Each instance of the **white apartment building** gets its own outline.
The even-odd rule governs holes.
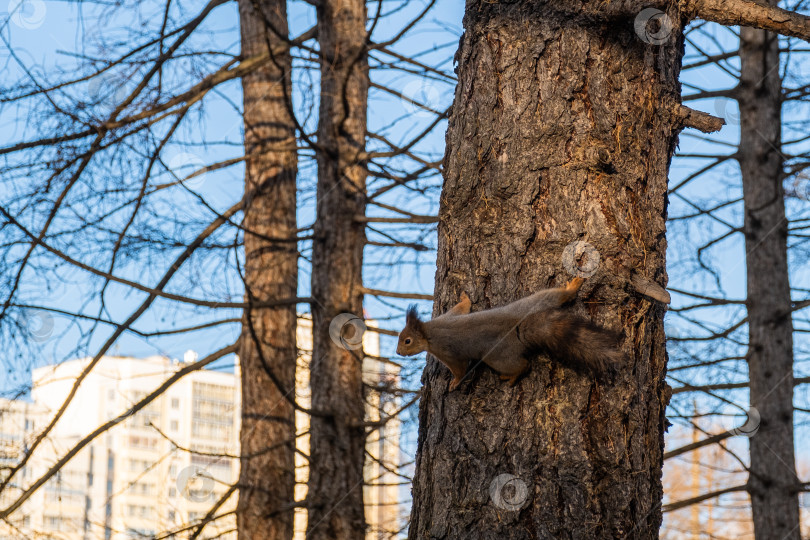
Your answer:
[[[239,390],[234,373],[204,370],[187,374],[134,416],[129,416],[87,445],[23,505],[10,522],[17,530],[0,531],[7,538],[49,538],[71,540],[112,540],[154,537],[157,533],[184,529],[203,517],[238,476],[238,461],[227,456],[238,456]],[[85,380],[48,439],[44,441],[1,504],[6,505],[93,430],[128,411],[130,407],[155,390],[185,363],[158,356],[140,359],[112,356],[103,358]],[[87,366],[88,358],[33,370],[32,403],[6,402],[8,410],[30,409],[23,442],[29,442],[61,406],[80,372]],[[206,525],[206,535],[223,534],[222,538],[235,538],[233,514]],[[20,424],[20,413],[8,415],[0,404],[0,425],[4,434]],[[221,514],[235,508],[235,495],[221,509]]]
[[[367,457],[364,472],[364,499],[367,528],[366,540],[385,540],[402,537],[401,532],[406,521],[409,508],[403,505],[401,490],[403,478],[396,473],[401,462],[400,453],[401,421],[396,413],[398,401],[384,398],[385,393],[369,390],[366,399],[366,413],[368,422],[378,422],[382,419],[391,419],[369,432],[366,442]],[[363,334],[363,351],[366,355],[363,364],[363,378],[369,389],[399,382],[399,369],[397,365],[380,359],[379,335],[368,331]],[[311,405],[308,364],[311,360],[312,342],[312,323],[310,318],[300,318],[298,327],[297,340],[300,353],[296,373],[296,401],[306,409]],[[300,454],[295,455],[296,476],[295,501],[304,501],[307,491],[308,469],[306,459]],[[303,455],[309,455],[309,416],[296,410],[296,430],[302,435],[297,438],[296,447]],[[294,531],[294,540],[305,540],[307,521],[306,509],[300,508],[295,510]]]
[[[0,540],[35,538],[74,540],[126,540],[150,538],[173,531],[171,538],[186,538],[238,478],[240,408],[239,365],[232,371],[197,370],[185,375],[142,410],[127,417],[89,443],[23,504],[7,523],[0,522]],[[0,498],[0,508],[5,508],[89,433],[127,411],[188,363],[157,356],[145,358],[105,356],[85,379],[60,421]],[[38,432],[52,419],[90,359],[79,359],[33,370],[32,402],[0,400],[0,479],[5,477],[4,467],[14,466]],[[392,420],[369,434],[365,492],[369,540],[390,538],[402,528],[404,513],[400,503],[400,478],[394,473],[399,463],[399,419]],[[301,405],[309,405],[308,368],[311,346],[311,321],[302,318],[298,334],[300,353],[296,389]],[[206,525],[203,538],[236,539],[234,511],[238,494],[232,494],[214,513],[223,516]],[[397,378],[396,365],[366,358],[363,377],[371,387]],[[379,392],[368,392],[368,417],[375,421],[394,412],[397,403],[381,401]],[[296,455],[296,500],[305,498],[307,473],[305,458]],[[379,356],[379,336],[368,331],[363,338],[365,352],[372,357]],[[296,538],[304,538],[307,511],[296,510]],[[296,413],[297,432],[307,434],[309,423],[307,415]],[[300,436],[297,445],[302,452],[309,453],[308,435]],[[194,361],[197,355],[187,354],[187,361]]]

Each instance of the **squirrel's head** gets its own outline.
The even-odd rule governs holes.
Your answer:
[[[424,324],[418,317],[415,305],[409,307],[406,316],[406,326],[400,333],[396,353],[401,356],[413,356],[427,350],[427,341],[424,329]]]

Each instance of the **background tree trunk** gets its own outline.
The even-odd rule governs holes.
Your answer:
[[[793,425],[793,326],[787,256],[788,223],[785,214],[783,183],[783,158],[781,152],[781,89],[779,44],[777,36],[767,31],[742,27],[740,35],[741,73],[739,91],[741,134],[738,157],[742,175],[744,202],[744,223],[747,275],[747,302],[749,337],[748,357],[751,407],[758,413],[750,416],[752,429],[759,418],[759,428],[750,438],[750,473],[748,487],[751,498],[755,538],[760,539],[800,539],[798,498],[794,454]]]
[[[357,155],[365,150],[366,110],[369,81],[366,45],[366,11],[364,0],[344,0],[340,2],[321,2],[317,8],[321,63],[321,94],[317,157],[318,166],[317,215],[314,230],[312,264],[313,359],[311,365],[312,406],[315,411],[311,425],[307,539],[363,539],[365,532],[363,497],[363,469],[365,453],[364,406],[362,376],[362,346],[354,348],[360,329],[354,322],[337,320],[335,339],[330,338],[330,325],[340,313],[349,313],[358,320],[363,318],[362,260],[365,241],[364,225],[355,218],[365,214],[365,170]],[[343,346],[339,337],[344,337],[349,345]]]
[[[435,315],[444,312],[466,290],[476,310],[499,305],[571,279],[562,253],[571,241],[588,241],[599,254],[600,265],[582,288],[574,311],[622,334],[627,361],[614,380],[597,380],[542,357],[533,362],[531,373],[512,389],[485,366],[477,366],[457,391],[448,394],[449,371],[431,358],[425,368],[410,538],[657,538],[660,521],[662,451],[669,389],[665,381],[666,357],[663,323],[664,306],[636,292],[630,282],[635,275],[665,287],[667,174],[678,131],[679,71],[682,48],[681,19],[672,12],[666,41],[655,45],[658,28],[634,33],[634,20],[646,4],[566,1],[493,3],[481,0],[467,2],[463,36],[457,56],[459,81],[448,129],[440,219]],[[593,252],[579,261],[586,268],[596,260]]]
[[[273,51],[270,62],[243,77],[246,168],[244,219],[246,301],[252,303],[296,297],[297,293],[296,191],[297,159],[295,129],[285,98],[290,92],[291,57],[284,39],[288,33],[285,0],[240,0],[239,7],[243,56],[248,57]],[[297,352],[296,339],[297,314],[295,304],[281,307],[253,307],[246,310],[240,344],[242,403],[240,495],[237,517],[239,539],[292,539],[293,528],[295,423],[292,403]],[[276,31],[267,29],[269,23]]]

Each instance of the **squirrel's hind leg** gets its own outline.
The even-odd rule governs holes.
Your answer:
[[[527,359],[521,356],[516,362],[510,362],[509,365],[510,369],[505,372],[500,372],[499,376],[501,380],[509,381],[510,386],[515,386],[517,382],[529,369],[529,363]]]
[[[510,386],[514,387],[517,383],[517,381],[528,371],[527,369],[522,372],[515,375],[510,375],[502,374],[499,376],[500,380],[509,381]]]
[[[565,304],[575,299],[585,279],[576,277],[571,280],[563,287],[542,290],[504,306],[511,313],[519,317],[526,317],[536,312],[559,308]]]
[[[462,368],[461,366],[448,366],[453,376],[453,378],[449,384],[448,391],[449,393],[456,389],[463,380],[466,374],[466,367]]]
[[[521,375],[526,372],[529,366],[528,360],[524,354],[525,347],[521,342],[516,332],[513,331],[505,336],[483,356],[482,361],[500,375],[501,379],[508,380],[514,385]]]

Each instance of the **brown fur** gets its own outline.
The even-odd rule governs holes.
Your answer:
[[[622,361],[622,354],[618,348],[618,336],[587,321],[559,309],[564,303],[573,300],[582,283],[582,278],[575,278],[565,287],[542,291],[504,306],[470,314],[470,300],[465,293],[459,303],[446,313],[426,323],[419,319],[414,306],[409,309],[406,318],[406,326],[400,334],[396,353],[408,357],[426,350],[447,366],[454,376],[450,390],[457,387],[466,372],[469,363],[482,361],[514,384],[529,367],[529,358],[542,351],[565,365],[599,374],[617,366]]]

